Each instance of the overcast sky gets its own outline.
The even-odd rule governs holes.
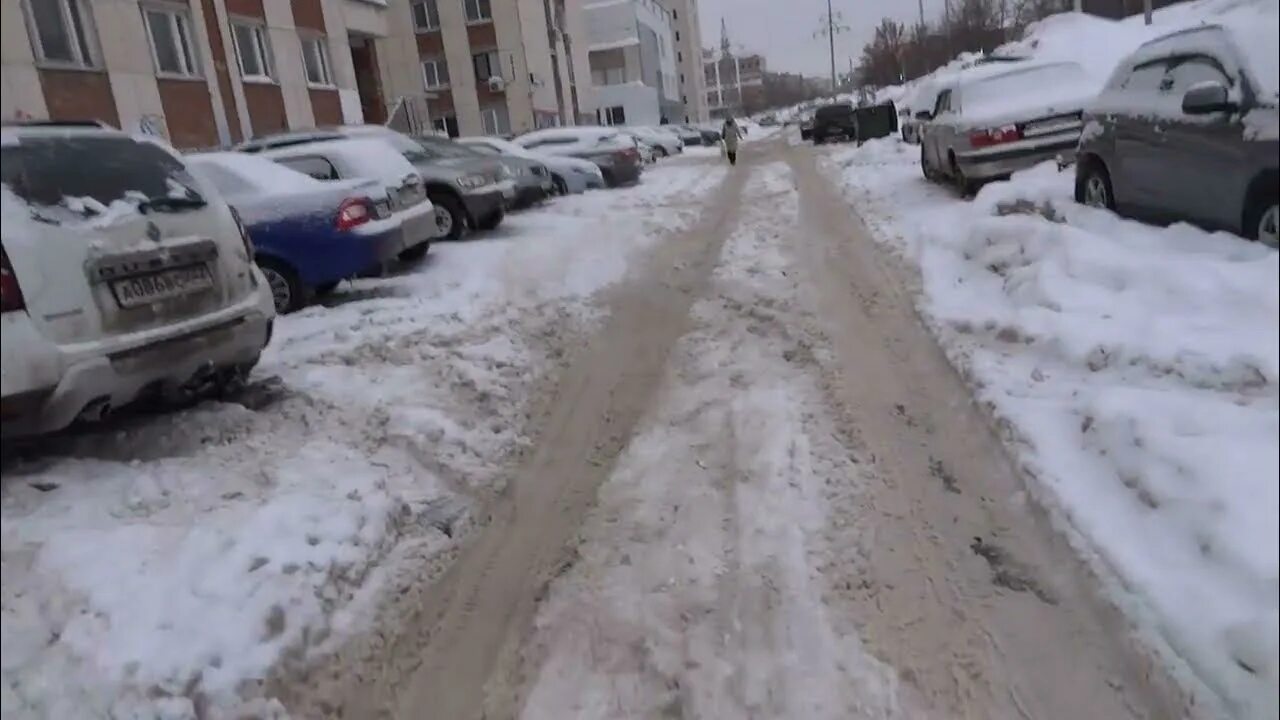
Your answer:
[[[722,16],[727,20],[730,39],[735,46],[764,55],[769,69],[827,76],[831,71],[826,37],[813,38],[813,34],[825,21],[827,0],[698,0],[704,47],[719,47]],[[883,17],[890,17],[908,24],[917,20],[919,12],[918,0],[831,0],[833,9],[849,28],[847,32],[837,33],[835,53],[838,72],[847,72],[850,56],[856,63],[863,46],[873,37],[874,29]],[[924,0],[925,17],[931,22],[942,15],[944,0]]]

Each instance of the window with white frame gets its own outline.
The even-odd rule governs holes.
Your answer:
[[[446,88],[450,84],[447,65],[444,58],[428,58],[421,61],[424,88],[428,90]]]
[[[503,106],[493,106],[481,109],[481,116],[483,132],[487,135],[506,135],[510,133],[510,124],[507,110],[504,104]]]
[[[154,63],[157,74],[188,77],[198,76],[200,72],[192,27],[192,22],[189,12],[183,9],[161,5],[154,6],[144,5],[142,11],[150,43]]]
[[[613,106],[605,109],[605,120],[607,125],[615,126],[626,124],[625,110],[623,106]]]
[[[29,33],[36,56],[42,63],[54,63],[88,68],[98,66],[97,46],[90,10],[85,0],[26,0],[24,5]]]
[[[231,22],[240,72],[244,79],[257,80],[271,80],[273,72],[271,52],[266,29],[263,25],[244,22]]]
[[[414,27],[417,32],[426,32],[440,29],[440,23],[437,4],[437,0],[414,0],[411,7]]]
[[[476,76],[477,82],[483,83],[494,77],[503,77],[498,51],[496,50],[490,50],[473,54],[473,64]]]
[[[492,20],[492,16],[490,0],[463,0],[465,15],[468,22],[482,22]]]
[[[306,78],[309,84],[313,85],[332,86],[332,78],[329,59],[327,38],[320,36],[302,36],[301,41]]]

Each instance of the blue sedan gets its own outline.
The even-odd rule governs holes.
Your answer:
[[[390,213],[386,192],[376,182],[362,180],[322,182],[261,157],[236,152],[195,154],[186,157],[189,166],[199,179],[214,187],[237,212],[255,247],[255,259],[271,287],[277,311],[284,314],[305,306],[312,297],[330,292],[341,280],[379,270],[405,250],[399,220]]]

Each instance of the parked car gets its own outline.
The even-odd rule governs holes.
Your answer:
[[[145,395],[190,397],[231,388],[243,381],[269,341],[275,312],[267,282],[253,263],[250,241],[233,210],[216,193],[206,193],[179,156],[166,147],[92,124],[76,127],[64,123],[57,126],[5,126],[0,133],[0,202],[3,206],[0,257],[0,369],[0,430],[5,438],[62,430],[78,418],[97,420]]]
[[[1243,44],[1227,29],[1215,24],[1177,32],[1146,43],[1120,64],[1096,102],[1087,111],[1076,164],[1076,200],[1126,215],[1159,222],[1189,221],[1210,229],[1223,229],[1277,248],[1278,197],[1280,193],[1280,115],[1277,108],[1278,60],[1274,53]]]
[[[1014,172],[1073,151],[1080,140],[1082,108],[1096,95],[1096,85],[1078,64],[1070,62],[1040,63],[988,64],[960,73],[940,88],[933,111],[923,111],[918,117],[926,122],[922,140],[921,162],[924,175],[931,180],[951,180],[965,196],[983,182],[1008,176]]]
[[[923,121],[917,116],[924,111],[932,111],[935,105],[938,90],[936,83],[926,80],[921,80],[912,90],[905,94],[898,106],[898,124],[903,141],[910,144],[919,144],[921,140],[921,130]]]
[[[857,130],[857,139],[859,143],[869,140],[888,136],[893,134],[898,130],[897,111],[892,101],[878,104],[858,107],[854,111]]]
[[[705,123],[694,126],[702,135],[704,145],[717,145],[723,139],[719,123]]]
[[[501,163],[507,172],[511,189],[507,201],[508,209],[522,209],[541,201],[555,192],[555,186],[550,172],[544,163],[535,159],[515,156],[503,156],[477,152],[476,148],[439,135],[424,135],[413,138],[429,152],[445,158],[473,159],[480,158]]]
[[[195,176],[220,194],[239,214],[254,244],[256,261],[266,277],[278,313],[288,313],[305,306],[312,296],[327,294],[342,280],[379,270],[399,256],[416,257],[426,253],[430,238],[406,231],[409,227],[428,232],[435,213],[427,202],[394,212],[388,190],[374,179],[359,179],[322,182],[264,157],[232,152],[192,154],[185,158]],[[421,216],[420,222],[405,222],[406,216]]]
[[[447,159],[431,153],[411,138],[384,126],[370,125],[354,125],[307,131],[288,132],[257,138],[237,146],[237,150],[250,153],[297,144],[353,137],[374,138],[391,145],[413,166],[424,182],[428,198],[434,206],[441,237],[453,240],[460,238],[468,228],[490,229],[499,225],[504,217],[506,198],[514,190],[499,163],[482,160]]]
[[[560,194],[580,193],[590,189],[605,188],[604,178],[599,166],[592,162],[572,157],[546,154],[530,150],[508,140],[490,136],[460,138],[459,142],[480,152],[502,157],[526,158],[543,164],[549,169],[555,191]]]
[[[800,116],[799,123],[800,135],[802,140],[812,140],[812,130],[814,126],[814,118],[812,113],[805,113]]]
[[[642,163],[647,164],[655,162],[657,158],[657,151],[653,144],[630,128],[620,127],[613,128],[623,137],[631,140],[639,153]]]
[[[842,137],[847,140],[858,140],[858,123],[853,106],[846,102],[823,105],[814,112],[813,122],[810,132],[810,138],[815,145],[824,143],[831,139]]]
[[[542,153],[574,157],[592,161],[600,167],[607,186],[612,187],[638,182],[642,170],[640,154],[632,141],[611,128],[579,126],[564,128],[553,128],[533,131],[515,138],[514,142],[522,147]]]
[[[674,134],[662,130],[657,127],[637,127],[629,129],[653,146],[658,157],[667,157],[676,155],[683,152],[684,143]]]
[[[667,124],[669,125],[659,126],[662,130],[678,137],[684,146],[699,146],[704,144],[703,134],[698,130],[686,125],[680,124]]]

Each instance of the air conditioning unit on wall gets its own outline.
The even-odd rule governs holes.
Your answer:
[[[505,79],[500,76],[495,75],[488,78],[487,82],[487,86],[490,91],[496,93],[505,91],[506,83]]]

